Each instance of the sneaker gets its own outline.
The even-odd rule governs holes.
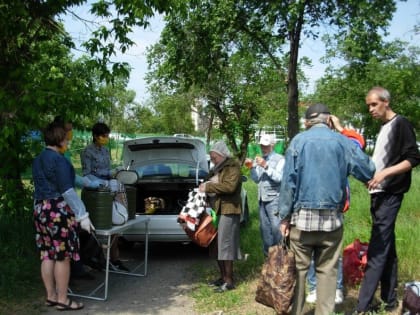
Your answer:
[[[223,293],[227,291],[235,289],[235,286],[232,284],[223,283],[221,286],[214,289],[214,292],[221,293]]]
[[[316,303],[317,298],[316,291],[317,290],[313,290],[311,291],[310,291],[306,298],[306,302],[312,304]]]
[[[342,304],[344,300],[344,298],[343,291],[341,289],[337,289],[336,291],[335,298],[335,304]]]
[[[218,287],[224,284],[224,280],[221,278],[218,279],[210,282],[207,284],[210,286]]]

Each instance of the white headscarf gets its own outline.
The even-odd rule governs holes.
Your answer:
[[[214,152],[224,157],[231,157],[231,154],[225,142],[220,140],[213,144],[213,145],[210,150],[210,152]]]

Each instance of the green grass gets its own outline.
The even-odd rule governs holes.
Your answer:
[[[222,310],[224,314],[246,315],[263,314],[274,314],[265,308],[259,309],[254,300],[256,285],[263,262],[262,246],[259,229],[256,185],[249,179],[244,185],[248,192],[248,198],[251,220],[249,224],[241,230],[241,249],[251,255],[246,262],[235,262],[234,267],[235,277],[238,284],[237,289],[223,294],[213,294],[212,289],[206,286],[207,281],[213,279],[215,275],[215,270],[209,270],[198,266],[198,272],[202,279],[202,285],[193,293],[198,313],[209,313]],[[397,220],[396,230],[397,240],[397,248],[399,259],[399,283],[400,298],[403,283],[416,279],[420,273],[420,267],[417,263],[420,258],[420,252],[417,247],[417,242],[420,238],[420,231],[418,227],[420,216],[420,211],[417,199],[420,194],[420,170],[416,169],[413,173],[413,181],[410,191],[405,194],[404,201]],[[351,189],[351,206],[345,217],[344,244],[348,246],[356,237],[365,242],[369,242],[371,224],[370,211],[370,197],[364,185],[351,177],[350,181]],[[348,288],[346,289],[354,295],[351,302],[347,302],[340,308],[340,312],[350,312],[355,306],[358,287]]]

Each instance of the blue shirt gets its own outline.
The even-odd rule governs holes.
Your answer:
[[[93,175],[101,179],[106,180],[110,180],[111,158],[110,153],[107,147],[101,146],[97,146],[93,143],[91,143],[82,151],[80,155],[81,159],[83,176],[89,175]]]
[[[371,160],[359,147],[346,137],[333,131],[324,124],[318,124],[295,136],[291,142],[286,152],[284,169],[280,192],[281,200],[280,205],[280,216],[282,220],[288,217],[294,212],[304,209],[321,209],[342,211],[346,198],[346,188],[347,178],[350,174],[362,182],[366,182],[374,176],[375,166]]]
[[[35,190],[34,195],[34,200],[44,200],[57,198],[59,197],[70,188],[74,188],[75,170],[71,163],[61,154],[51,149],[47,148],[41,152],[41,154],[34,159],[32,167],[32,172]]]
[[[258,183],[258,200],[265,202],[271,201],[278,197],[280,189],[280,184],[283,173],[284,160],[283,156],[275,152],[271,152],[265,157],[267,165],[267,169],[255,164],[251,169],[250,173],[251,177],[254,182]]]

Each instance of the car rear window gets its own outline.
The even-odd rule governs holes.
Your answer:
[[[196,178],[197,168],[186,164],[170,163],[167,164],[150,164],[145,166],[137,167],[136,170],[140,178],[161,177],[165,177],[180,178],[178,177],[187,178]],[[198,177],[201,178],[205,177],[208,173],[206,170],[198,169]]]

